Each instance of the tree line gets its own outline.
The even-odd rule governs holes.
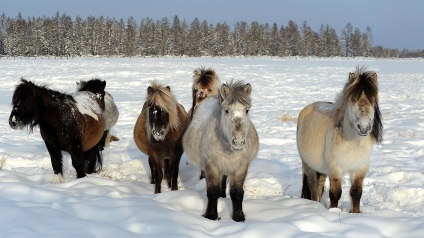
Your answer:
[[[230,27],[226,22],[213,24],[195,18],[191,23],[181,19],[176,15],[171,21],[165,17],[160,20],[145,18],[138,24],[132,16],[125,20],[121,19],[89,16],[85,20],[78,16],[73,19],[69,15],[57,13],[54,17],[35,17],[24,19],[20,13],[14,18],[8,17],[3,13],[0,17],[0,55],[7,56],[117,56],[191,56],[195,57],[206,56],[277,56],[281,57],[294,56],[338,57],[424,57],[424,50],[418,51],[391,49],[380,46],[373,46],[373,38],[372,29],[368,26],[363,33],[359,28],[348,22],[338,35],[336,30],[327,24],[321,26],[318,32],[312,30],[305,20],[300,27],[296,22],[289,20],[286,26],[266,23],[262,25],[256,21],[249,23],[241,21]]]

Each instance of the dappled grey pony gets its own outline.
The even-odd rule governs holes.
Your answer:
[[[224,176],[229,176],[230,180],[230,194],[233,206],[233,210],[232,219],[238,222],[245,221],[245,216],[242,208],[242,204],[244,193],[244,182],[250,162],[257,156],[259,145],[258,135],[254,126],[249,117],[248,113],[251,106],[251,85],[238,80],[236,83],[223,84],[218,95],[213,97],[209,97],[199,104],[194,112],[193,118],[183,138],[183,146],[188,158],[204,171],[206,178],[208,203],[204,217],[213,220],[218,219],[217,205],[217,201],[220,196],[225,197],[225,187],[226,183],[223,179]]]
[[[317,201],[321,199],[327,175],[330,181],[330,208],[337,207],[342,191],[341,186],[344,173],[350,174],[351,184],[350,194],[352,201],[351,213],[360,213],[360,199],[362,195],[362,187],[364,178],[369,168],[369,161],[374,144],[382,142],[382,119],[378,104],[378,90],[377,73],[370,71],[365,71],[364,67],[357,67],[355,73],[350,73],[348,81],[345,85],[341,94],[337,98],[335,103],[325,102],[316,102],[305,107],[299,114],[297,129],[297,145],[303,167],[303,184],[301,197]]]

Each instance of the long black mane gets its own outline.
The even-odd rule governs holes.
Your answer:
[[[50,89],[45,85],[37,85],[30,81],[28,81],[21,77],[21,83],[16,86],[12,99],[13,110],[17,110],[19,108],[27,111],[22,118],[22,122],[25,126],[29,126],[32,132],[33,127],[38,124],[39,117],[42,109],[48,104],[56,106],[59,108],[62,106],[60,102],[65,100],[69,100],[75,102],[72,96],[61,92]]]

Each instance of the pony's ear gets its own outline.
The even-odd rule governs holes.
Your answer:
[[[226,97],[229,93],[230,92],[230,88],[225,84],[222,84],[221,87],[220,94],[222,98],[226,98]]]
[[[21,82],[24,83],[28,84],[29,83],[32,81],[29,81],[23,78],[21,78]]]
[[[171,89],[170,86],[167,86],[166,88],[170,93]]]
[[[349,74],[349,83],[352,83],[356,78],[356,74],[351,72]]]
[[[252,88],[250,84],[248,82],[244,87],[243,89],[246,94],[249,95],[251,94]]]
[[[103,81],[102,84],[103,91],[105,89],[106,85],[106,81]]]
[[[152,94],[154,90],[153,89],[150,85],[147,89],[147,91],[148,95]]]
[[[376,81],[377,81],[377,73],[373,73],[370,77],[371,80]]]

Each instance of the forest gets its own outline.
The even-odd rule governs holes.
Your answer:
[[[289,20],[286,26],[275,24],[241,21],[231,26],[225,22],[221,23],[211,24],[204,20],[200,21],[197,17],[191,23],[175,15],[172,20],[165,17],[159,20],[144,17],[138,24],[133,16],[125,20],[120,19],[90,16],[85,19],[78,16],[74,19],[68,15],[58,13],[52,17],[35,17],[24,19],[20,13],[15,17],[9,17],[3,13],[0,17],[0,56],[12,57],[21,56],[33,57],[42,56],[72,57],[79,56],[117,56],[121,57],[172,56],[209,57],[228,56],[265,56],[288,57],[292,56],[309,57],[365,57],[388,58],[411,58],[424,56],[424,50],[392,49],[373,45],[373,36],[372,29],[368,26],[362,31],[348,22],[339,32],[327,24],[321,24],[319,31],[314,31],[305,20],[300,27],[296,22]]]

